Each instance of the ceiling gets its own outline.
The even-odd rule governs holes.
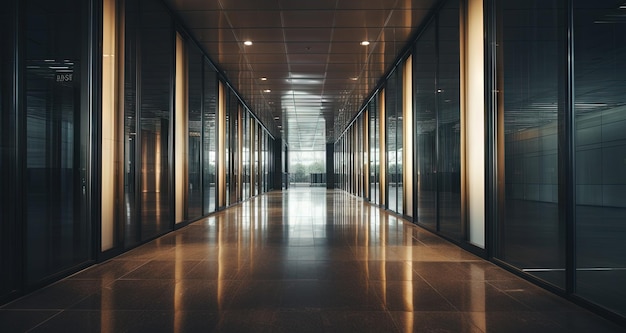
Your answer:
[[[417,28],[438,0],[165,0],[168,6],[176,12],[189,32],[221,70],[253,111],[276,137],[283,137],[292,151],[325,150],[325,142],[333,142],[353,117],[384,74],[388,71]],[[244,41],[251,41],[252,45],[245,45]],[[360,45],[367,40],[370,45]]]

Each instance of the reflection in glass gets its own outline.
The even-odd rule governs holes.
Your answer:
[[[125,246],[129,247],[162,233],[172,228],[170,214],[170,185],[169,156],[171,105],[171,80],[174,51],[172,24],[167,11],[160,3],[146,2],[126,2],[125,91],[125,161],[126,165],[125,192],[126,221],[125,226]]]
[[[3,9],[0,13],[0,39],[4,45],[0,51],[0,189],[0,239],[0,299],[4,299],[10,293],[19,289],[20,279],[15,269],[19,257],[16,252],[17,248],[17,241],[12,230],[16,230],[17,223],[14,216],[16,207],[14,194],[16,187],[15,167],[9,162],[15,159],[16,148],[14,140],[15,136],[15,120],[16,112],[9,106],[13,88],[11,82],[13,70],[13,49],[16,21],[13,14],[14,7],[17,1],[10,1],[3,5]]]
[[[251,118],[247,109],[243,112],[242,119],[243,122],[242,127],[243,134],[242,157],[242,182],[243,200],[244,200],[250,197],[250,144],[250,124]]]
[[[559,24],[564,8],[560,8],[561,0],[536,0],[521,2],[499,1],[502,20],[500,35],[499,66],[500,70],[503,109],[498,110],[500,121],[505,125],[501,128],[499,148],[504,153],[504,164],[499,166],[503,171],[504,190],[499,196],[501,210],[498,223],[498,241],[497,257],[508,263],[557,286],[565,287],[565,266],[562,237],[564,230],[559,224],[558,167],[558,111],[563,108],[559,96],[560,85],[566,84],[559,72],[564,36],[560,31]]]
[[[398,156],[398,152],[401,151],[402,141],[402,131],[401,122],[397,119],[402,117],[402,74],[400,70],[396,70],[390,77],[386,84],[385,91],[386,138],[387,156],[387,201],[388,205],[387,208],[395,212],[402,213],[401,199],[402,173],[401,156]]]
[[[86,25],[82,19],[83,2],[66,0],[52,3],[45,1],[28,1],[25,6],[27,20],[25,24],[26,57],[25,76],[26,104],[24,117],[25,127],[25,167],[23,183],[25,210],[25,262],[26,284],[31,285],[39,282],[52,275],[87,261],[91,256],[91,230],[86,212],[87,206],[86,196],[88,190],[85,147],[88,146],[87,110],[82,108],[81,103],[87,91],[83,90],[87,79],[84,66],[88,62],[83,58],[84,37],[81,33]],[[62,16],[65,20],[56,20]]]
[[[188,89],[188,161],[187,210],[187,219],[192,220],[201,216],[203,212],[202,172],[202,86],[203,74],[202,70],[203,60],[200,50],[190,45],[188,45]]]
[[[574,0],[575,101],[576,211],[576,294],[626,317],[626,285],[618,281],[626,281],[626,222],[626,137],[626,69],[623,64],[626,54],[626,28],[623,9],[618,8],[622,2],[608,1]]]
[[[437,164],[436,145],[437,136],[436,73],[437,67],[436,44],[436,26],[431,23],[421,35],[415,46],[413,60],[414,72],[413,72],[415,140],[416,160],[414,165],[415,169],[416,214],[418,224],[423,225],[434,231],[437,227],[437,177],[436,168]]]
[[[217,126],[216,119],[218,105],[217,101],[218,87],[217,73],[212,68],[205,60],[204,65],[204,80],[203,85],[204,89],[203,96],[203,114],[202,118],[203,128],[203,170],[204,174],[203,178],[204,200],[204,214],[216,211],[216,198],[217,142]]]
[[[380,192],[379,157],[379,148],[380,140],[379,136],[380,132],[379,125],[379,111],[377,105],[377,97],[374,97],[368,106],[369,122],[369,151],[370,149],[369,155],[370,163],[369,170],[370,174],[369,178],[370,184],[370,201],[375,204],[379,204],[380,199],[379,190]]]
[[[438,58],[439,62],[437,80],[438,87],[437,92],[437,124],[439,154],[437,170],[438,178],[438,197],[439,231],[459,241],[463,236],[461,225],[461,197],[460,158],[461,154],[460,143],[460,81],[459,0],[450,0],[439,13],[438,18],[439,27],[438,32]]]

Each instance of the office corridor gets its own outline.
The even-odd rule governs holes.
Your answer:
[[[0,327],[2,332],[201,332],[211,331],[234,332],[592,332],[620,332],[621,328],[445,241],[441,238],[366,203],[348,193],[318,188],[297,188],[281,192],[270,192],[196,222],[108,261],[85,270],[6,305],[0,308]]]

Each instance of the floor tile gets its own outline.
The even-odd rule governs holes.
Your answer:
[[[221,211],[138,247],[106,262],[96,265],[0,307],[0,331],[69,332],[456,332],[622,332],[623,328],[469,253],[444,239],[341,191],[328,191],[322,188],[298,188],[267,193]]]

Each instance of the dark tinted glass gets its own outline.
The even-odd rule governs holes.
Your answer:
[[[432,22],[421,35],[414,49],[413,62],[414,121],[415,125],[414,133],[415,151],[414,195],[416,202],[416,222],[432,229],[436,229],[437,208],[437,179],[436,168],[437,158],[436,151],[437,129],[437,103],[436,72],[437,68],[436,45],[436,26]]]
[[[86,46],[86,15],[84,2],[68,0],[51,2],[30,0],[25,3],[26,16],[25,29],[25,90],[26,97],[25,118],[25,169],[22,181],[25,205],[26,259],[26,284],[34,283],[90,259],[91,231],[86,212],[87,206],[88,176],[86,171],[88,138],[88,111],[84,106],[88,76],[87,63],[84,50]]]
[[[151,238],[172,228],[170,213],[170,170],[169,166],[172,98],[171,83],[174,52],[174,38],[173,25],[166,9],[159,2],[145,1],[127,1],[125,13],[125,109],[125,163],[126,167],[125,182],[125,205],[126,209],[125,238],[126,246],[131,246],[141,241]]]
[[[458,0],[448,1],[439,13],[438,18],[439,29],[438,34],[438,60],[439,60],[437,81],[438,85],[437,94],[438,145],[439,153],[437,172],[438,176],[438,193],[439,231],[459,241],[462,237],[461,218],[461,199],[460,158],[461,154],[460,143],[460,61],[459,4]]]
[[[216,197],[217,136],[217,122],[216,124],[218,84],[216,72],[205,61],[204,72],[203,114],[203,143],[204,163],[203,167],[204,177],[204,214],[215,211]]]
[[[16,1],[11,0],[5,3],[0,14],[0,38],[3,46],[0,50],[0,189],[0,247],[0,300],[19,287],[19,278],[17,270],[18,254],[17,240],[15,236],[18,229],[15,217],[16,198],[14,194],[16,189],[15,164],[10,162],[15,160],[16,149],[15,144],[15,119],[16,113],[11,101],[13,94],[13,77],[14,61],[12,53],[14,49],[14,34],[16,26],[14,11]]]
[[[401,165],[398,167],[398,158],[397,153],[400,147],[397,141],[398,131],[402,131],[402,127],[398,127],[398,117],[402,115],[401,109],[402,105],[401,99],[402,89],[401,79],[402,75],[398,68],[391,76],[387,82],[385,89],[386,142],[387,170],[387,208],[395,212],[399,212],[398,208],[399,198],[398,188],[401,187]]]
[[[574,14],[575,104],[576,152],[576,291],[578,295],[626,317],[626,285],[621,281],[626,281],[626,241],[626,131],[626,69],[623,63],[626,58],[626,10],[620,7],[624,2],[603,0],[599,1],[575,0]]]
[[[199,50],[189,44],[188,61],[188,174],[187,219],[193,219],[202,216],[203,199],[202,182],[202,86],[203,76],[202,67],[203,57]]]
[[[559,111],[564,108],[559,93],[565,83],[562,68],[564,37],[562,32],[564,9],[557,0],[535,0],[521,2],[499,1],[501,20],[499,40],[499,89],[502,93],[501,107],[498,111],[499,122],[504,124],[499,135],[499,148],[504,153],[504,163],[498,166],[502,170],[500,182],[505,185],[499,196],[501,212],[498,223],[498,246],[497,257],[526,272],[562,288],[565,282],[564,227],[559,223],[558,166]]]
[[[369,113],[369,133],[370,155],[369,153],[370,163],[369,170],[370,174],[369,178],[370,184],[370,200],[372,203],[379,204],[380,177],[379,176],[379,145],[380,141],[379,136],[380,131],[379,126],[379,113],[376,102],[377,98],[373,98],[368,107]]]

